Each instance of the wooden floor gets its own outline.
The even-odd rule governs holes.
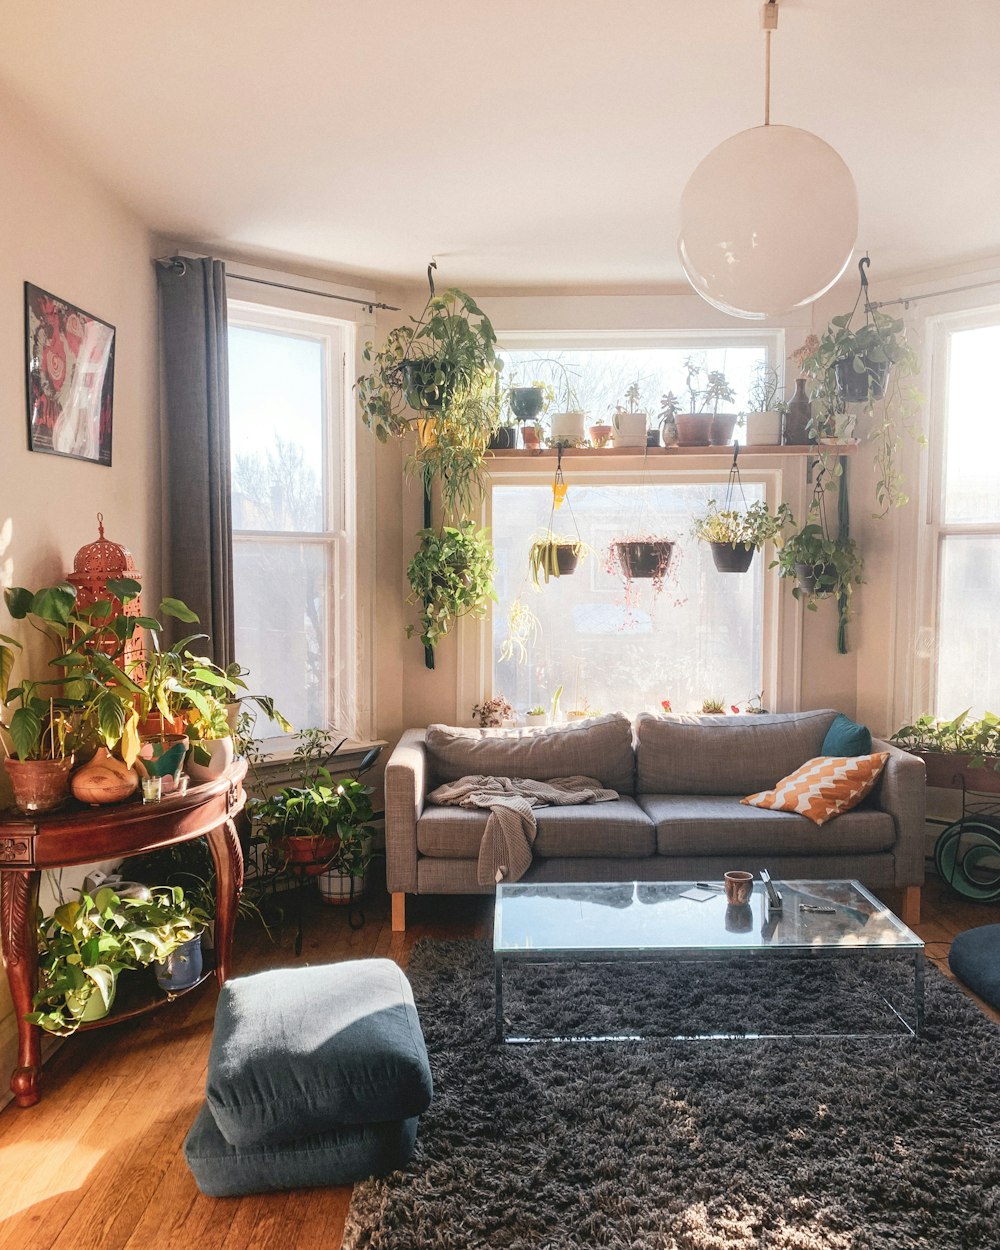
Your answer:
[[[9,1105],[0,1116],[0,1248],[15,1250],[102,1250],[106,1248],[226,1250],[313,1250],[339,1250],[350,1194],[349,1187],[227,1200],[208,1200],[199,1194],[180,1153],[183,1139],[201,1100],[217,992],[208,985],[161,1011],[138,1021],[82,1035],[67,1042],[46,1065],[43,1100],[27,1111]],[[276,931],[273,946],[253,924],[238,931],[236,971],[379,955],[394,958],[404,967],[414,943],[420,939],[480,936],[489,932],[493,908],[489,898],[433,898],[409,900],[408,932],[391,933],[388,896],[381,894],[368,903],[365,927],[351,932],[341,909],[314,904],[308,908],[302,956],[295,959],[291,923]],[[918,927],[931,959],[947,972],[947,952],[953,936],[964,929],[1000,921],[1000,908],[967,903],[933,880],[924,890],[924,922]],[[896,910],[900,901],[887,892],[885,901]]]

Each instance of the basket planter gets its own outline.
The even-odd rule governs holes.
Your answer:
[[[674,544],[670,540],[618,541],[611,544],[619,567],[628,579],[651,579],[661,577],[665,574],[670,565]]]
[[[74,761],[72,756],[60,760],[33,760],[21,761],[7,758],[4,762],[13,790],[15,804],[22,812],[29,813],[51,811],[62,805],[69,796],[69,780]]]
[[[728,573],[745,573],[750,568],[756,548],[751,543],[730,543],[712,542],[710,545],[715,566],[718,571]]]
[[[864,356],[865,370],[859,373],[854,367],[852,357],[834,363],[834,371],[838,394],[843,401],[849,403],[862,403],[872,400],[878,400],[884,397],[888,377],[889,365],[887,361],[875,362]]]
[[[967,753],[947,752],[928,752],[910,749],[910,753],[924,761],[926,770],[926,784],[930,786],[953,789],[963,788],[981,793],[1000,794],[1000,773],[995,771],[997,757],[986,757],[984,765],[980,767],[970,767],[973,756]]]
[[[317,875],[317,883],[321,899],[325,903],[332,906],[346,906],[363,895],[366,886],[367,868],[353,874],[343,872],[335,868],[326,868]],[[362,843],[362,851],[367,863],[370,854],[371,837],[367,836]]]

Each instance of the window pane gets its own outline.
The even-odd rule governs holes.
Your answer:
[[[493,536],[496,550],[498,603],[493,616],[494,694],[504,694],[521,714],[534,705],[549,706],[557,688],[563,686],[561,710],[622,711],[659,710],[662,699],[669,699],[675,712],[696,711],[707,697],[740,704],[762,691],[762,594],[764,558],[758,553],[748,574],[722,574],[715,569],[710,547],[691,538],[691,518],[710,499],[725,500],[726,482],[694,485],[570,485],[567,501],[554,519],[553,530],[570,538],[579,535],[593,550],[572,575],[554,579],[535,592],[528,570],[529,547],[547,528],[552,502],[551,486],[498,486],[493,488]],[[607,569],[611,540],[639,536],[665,537],[676,541],[663,592],[656,596],[650,580],[634,580],[631,604],[627,604],[622,576]],[[528,645],[528,658],[501,659],[509,608],[517,596],[536,614],[541,626],[538,640]],[[765,497],[762,485],[744,484],[747,502]]]
[[[1000,536],[963,536],[951,535],[941,540],[937,687],[935,715],[951,718],[970,706],[975,716],[1000,709],[1000,633],[997,622],[997,589],[1000,585]]]
[[[673,390],[685,412],[691,406],[684,360],[692,356],[702,370],[697,386],[704,387],[708,370],[721,370],[736,393],[732,402],[720,404],[720,411],[741,412],[748,410],[748,394],[755,366],[767,358],[763,345],[743,348],[723,347],[700,350],[686,348],[554,350],[540,349],[505,351],[505,376],[526,384],[535,378],[550,383],[557,393],[552,410],[563,410],[567,401],[565,390],[567,377],[580,407],[594,420],[610,418],[618,405],[626,406],[624,390],[634,382],[638,382],[641,398],[638,406],[648,413],[652,422],[660,407],[661,396]]]
[[[1000,354],[1000,324],[952,333],[950,337],[950,349],[945,456],[944,517],[946,523],[979,520],[1000,522],[1000,469],[992,451],[998,417],[993,371]]]
[[[261,542],[236,538],[234,548],[236,654],[250,671],[248,682],[252,691],[273,694],[280,710],[297,729],[326,724],[327,657],[329,653],[328,622],[328,590],[330,579],[326,546],[317,543]],[[278,727],[257,722],[257,736],[280,733]]]
[[[229,331],[229,359],[233,528],[238,529],[317,532],[325,529],[322,481],[325,388],[323,343],[317,339],[231,325]]]

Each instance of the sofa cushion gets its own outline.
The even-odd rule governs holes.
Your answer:
[[[849,756],[869,754],[872,750],[872,735],[870,729],[852,720],[839,712],[825,736],[819,752],[822,756]]]
[[[436,724],[429,727],[425,736],[432,788],[441,783],[472,775],[519,777],[546,780],[559,777],[582,776],[597,778],[604,787],[626,794],[634,794],[634,759],[631,722],[624,715],[617,713],[564,725],[540,729],[507,730],[459,728]]]
[[[280,968],[230,980],[220,990],[208,1067],[206,1099],[221,1133],[236,1147],[283,1142],[326,1131],[333,1125],[406,1120],[428,1109],[433,1088],[426,1050],[409,982],[396,964],[389,959],[367,959],[301,968]]]
[[[652,823],[633,798],[623,798],[592,805],[576,805],[535,809],[537,834],[533,849],[535,857],[570,856],[648,857],[655,852],[655,836]],[[423,855],[439,858],[478,858],[481,841],[489,813],[449,806],[427,805],[417,824],[417,849]]]
[[[819,756],[808,761],[769,789],[744,797],[742,803],[752,806],[799,813],[820,826],[857,806],[874,787],[889,757],[886,752],[867,755],[843,757]]]
[[[703,716],[639,714],[636,724],[637,752],[637,794],[717,795],[742,795],[772,787],[774,783],[819,753],[824,736],[838,713],[828,709],[798,713],[761,715]]]
[[[735,796],[640,795],[637,801],[655,824],[658,855],[706,857],[719,854],[802,855],[874,854],[893,848],[897,836],[891,815],[871,807],[860,807],[843,815],[821,829],[805,817],[792,813],[744,806]]]
[[[418,1118],[368,1124],[331,1125],[320,1135],[298,1137],[291,1142],[234,1146],[224,1138],[205,1102],[184,1142],[185,1158],[200,1190],[210,1197],[228,1197],[306,1187],[348,1185],[375,1175],[383,1175],[406,1165],[414,1150]],[[293,1234],[287,1244],[296,1244]]]

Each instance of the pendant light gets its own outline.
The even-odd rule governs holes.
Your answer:
[[[815,301],[839,279],[850,261],[858,230],[857,193],[853,177],[838,152],[816,135],[794,127],[770,124],[770,48],[772,32],[777,28],[778,0],[766,0],[761,9],[766,46],[764,124],[733,135],[708,154],[696,168],[682,194],[678,250],[682,266],[694,290],[717,309],[740,318],[758,319],[781,314]]]

